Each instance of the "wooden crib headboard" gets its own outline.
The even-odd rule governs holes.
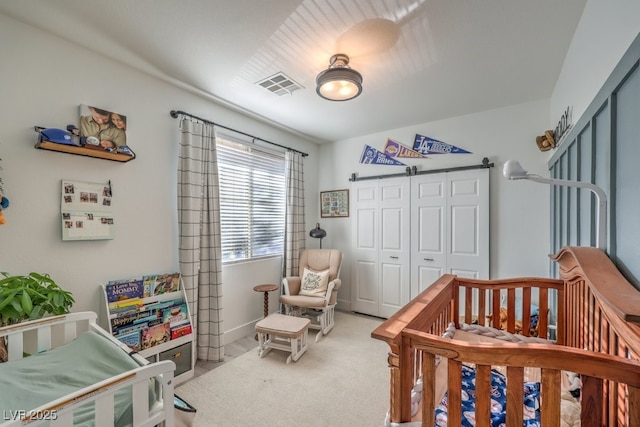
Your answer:
[[[558,263],[560,275],[565,283],[565,304],[567,308],[566,331],[572,331],[572,335],[567,337],[566,345],[639,360],[640,351],[640,291],[632,286],[624,277],[605,253],[594,247],[563,247],[552,259]]]
[[[583,375],[582,425],[640,425],[640,292],[628,282],[605,253],[594,247],[565,247],[550,258],[558,263],[562,280],[543,278],[520,278],[496,280],[475,280],[445,274],[371,333],[372,337],[386,342],[389,346],[388,364],[390,369],[390,421],[404,423],[412,420],[412,388],[419,380],[430,394],[433,390],[434,355],[447,358],[457,366],[464,363],[496,365],[514,367],[514,372],[526,365],[541,368],[544,376],[546,372],[554,372],[555,377],[547,382],[547,393],[559,393],[560,371],[575,371]],[[441,338],[449,322],[483,323],[483,316],[502,305],[502,295],[506,295],[506,308],[509,313],[507,331],[512,332],[517,309],[520,308],[523,323],[528,323],[532,292],[540,293],[541,314],[548,308],[557,313],[556,325],[551,325],[551,319],[541,315],[540,321],[557,328],[557,344],[505,344],[492,348]],[[543,420],[554,420],[560,409],[557,399],[548,410],[550,400],[543,402]],[[423,423],[433,425],[432,400],[422,397]],[[460,375],[449,371],[449,385]],[[523,420],[511,412],[512,421]],[[487,399],[476,398],[488,408]],[[516,298],[517,291],[521,293],[521,299]],[[522,333],[528,335],[526,328]]]

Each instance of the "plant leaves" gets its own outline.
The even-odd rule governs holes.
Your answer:
[[[27,315],[31,314],[33,310],[33,304],[28,292],[23,292],[22,295],[21,300],[21,304],[22,308]]]
[[[18,290],[14,290],[1,302],[0,303],[0,310],[4,309],[4,308],[9,305],[14,298],[18,292]]]

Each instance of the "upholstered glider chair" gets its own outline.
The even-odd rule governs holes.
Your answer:
[[[320,329],[315,338],[316,342],[334,327],[334,312],[337,300],[337,294],[341,284],[339,277],[342,259],[342,253],[334,249],[306,249],[301,252],[299,262],[299,276],[283,278],[283,293],[280,297],[280,303],[285,307],[285,314],[311,318],[310,329]]]

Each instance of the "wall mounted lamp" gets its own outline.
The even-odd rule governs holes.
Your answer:
[[[317,223],[315,228],[314,228],[309,232],[309,236],[313,238],[319,238],[320,240],[320,249],[322,249],[322,238],[326,237],[327,234],[325,230],[320,228],[319,223]]]
[[[362,91],[362,85],[363,79],[361,74],[355,70],[349,67],[349,57],[345,54],[335,54],[330,59],[330,63],[329,68],[319,73],[316,78],[316,91],[319,96],[328,100],[337,101],[344,101],[352,99],[358,96]]]
[[[535,174],[529,174],[521,165],[518,161],[513,160],[509,160],[504,164],[503,173],[504,177],[511,180],[520,180],[524,179],[532,181],[551,185],[584,188],[588,189],[594,193],[598,206],[596,213],[597,214],[596,223],[596,246],[603,251],[606,252],[607,201],[606,194],[602,189],[594,184],[587,182],[546,178]]]

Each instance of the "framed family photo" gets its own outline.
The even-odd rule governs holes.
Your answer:
[[[341,217],[349,217],[349,190],[345,189],[343,190],[337,190],[320,192],[321,218]]]

